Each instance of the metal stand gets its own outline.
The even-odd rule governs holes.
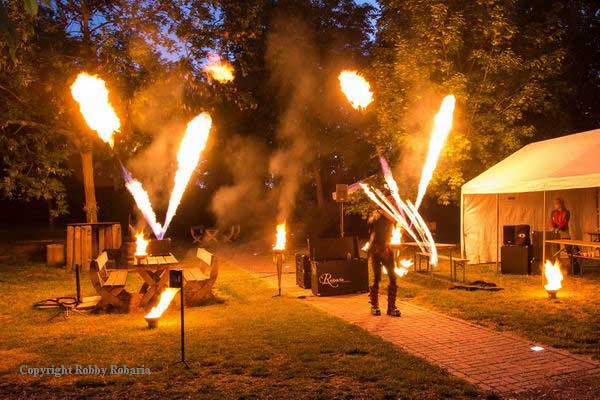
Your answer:
[[[281,288],[282,275],[283,263],[283,253],[281,252],[275,252],[276,264],[277,271],[278,285],[278,295],[276,296],[281,296],[282,291]]]
[[[76,287],[76,296],[73,302],[69,302],[61,301],[61,299],[67,299],[67,297],[59,298],[56,301],[56,307],[60,308],[57,313],[51,316],[47,321],[51,321],[60,316],[64,317],[66,320],[70,317],[72,313],[77,314],[83,316],[88,316],[84,311],[77,310],[77,306],[81,303],[81,293],[80,276],[80,272],[81,266],[77,264],[75,265]]]
[[[182,363],[187,370],[191,368],[187,362],[185,358],[185,345],[184,322],[184,289],[182,284],[180,290],[180,326],[181,348],[181,357],[180,361],[174,363],[173,366]]]

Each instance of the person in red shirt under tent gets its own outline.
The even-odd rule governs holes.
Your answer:
[[[553,209],[550,218],[550,222],[553,233],[561,239],[571,239],[569,227],[570,217],[571,217],[570,212],[566,207],[563,198],[554,198]],[[568,255],[574,254],[572,246],[566,246],[565,250]],[[557,256],[564,247],[561,245],[560,247],[556,247],[553,253]]]

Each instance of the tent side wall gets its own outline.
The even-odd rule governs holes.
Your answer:
[[[571,213],[570,233],[573,239],[589,239],[587,233],[598,229],[597,188],[587,188],[546,192],[547,209],[546,216],[543,215],[543,192],[518,193],[514,194],[499,194],[499,221],[497,225],[496,208],[496,194],[467,194],[463,196],[462,224],[465,255],[473,264],[495,262],[499,257],[495,250],[501,247],[503,241],[502,232],[502,226],[507,225],[527,224],[531,226],[532,232],[541,232],[533,238],[541,241],[541,233],[548,223],[552,205],[553,199],[557,197],[563,198],[567,207]],[[496,237],[499,241],[496,248]]]

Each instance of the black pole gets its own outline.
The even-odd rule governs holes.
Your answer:
[[[181,329],[181,361],[185,366],[188,370],[190,368],[185,359],[185,345],[184,322],[184,293],[183,291],[184,289],[182,284],[180,291],[180,317],[181,321],[180,325]]]
[[[75,267],[76,283],[76,305],[80,304],[81,302],[81,295],[80,276],[80,265],[76,263]]]

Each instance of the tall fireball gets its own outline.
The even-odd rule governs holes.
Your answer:
[[[73,97],[79,104],[81,112],[89,127],[97,132],[98,136],[112,147],[114,146],[114,133],[120,131],[120,121],[108,99],[109,93],[105,83],[102,79],[97,76],[82,72],[77,77],[71,87],[71,92]]]
[[[354,109],[365,109],[373,100],[373,93],[370,89],[370,85],[367,80],[355,71],[343,70],[338,77],[342,91]]]

